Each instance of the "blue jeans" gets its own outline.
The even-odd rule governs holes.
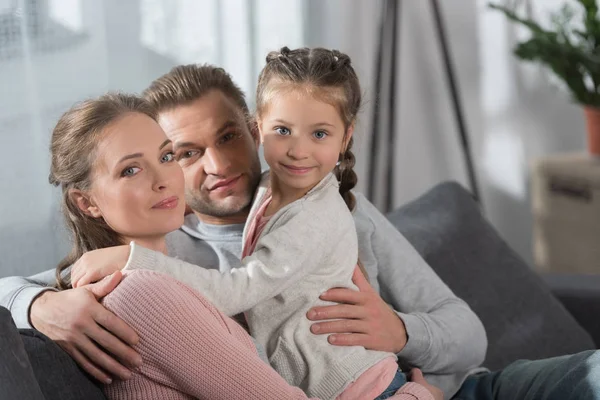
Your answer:
[[[577,354],[532,361],[523,360],[514,362],[502,370],[494,372],[476,374],[467,379],[452,400],[486,400],[490,399],[501,400],[600,400],[600,351],[588,351]]]
[[[382,400],[387,399],[396,393],[400,388],[402,386],[407,382],[406,374],[399,369],[398,369],[392,381],[386,390],[382,394],[378,396],[375,400]]]

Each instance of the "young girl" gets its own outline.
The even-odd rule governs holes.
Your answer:
[[[264,147],[265,158],[271,169],[265,176],[257,192],[244,232],[243,267],[226,274],[201,268],[152,252],[133,242],[126,270],[145,268],[166,273],[198,290],[220,310],[230,316],[244,312],[252,335],[267,351],[271,365],[292,385],[301,387],[308,395],[324,399],[388,399],[405,384],[406,378],[398,368],[394,354],[357,347],[330,346],[325,336],[311,334],[306,313],[312,306],[325,304],[318,296],[332,287],[356,288],[351,281],[357,259],[357,239],[351,211],[354,207],[354,199],[350,191],[357,181],[353,170],[352,137],[361,99],[359,81],[347,55],[324,49],[300,49],[292,51],[284,48],[267,56],[267,63],[260,76],[257,91],[257,124]]]
[[[165,234],[182,225],[184,211],[182,170],[174,161],[172,145],[156,122],[154,112],[145,101],[133,96],[107,95],[77,105],[62,116],[53,132],[51,143],[51,165],[50,182],[62,188],[64,214],[73,237],[73,251],[58,267],[58,287],[70,288],[69,279],[63,279],[63,269],[88,251],[121,245],[132,241],[159,254],[166,252]],[[115,381],[104,388],[108,399],[182,399],[197,398],[222,399],[299,399],[307,397],[300,389],[290,386],[270,367],[260,359],[250,338],[240,326],[222,314],[200,294],[170,277],[146,270],[128,271],[118,287],[104,299],[104,305],[136,330],[140,339],[135,348],[143,357],[143,365],[135,370],[132,378],[126,381]],[[421,391],[428,394],[425,388],[414,383],[405,385],[407,392]],[[121,279],[119,271],[111,279]]]

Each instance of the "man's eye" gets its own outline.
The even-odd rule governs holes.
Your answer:
[[[194,150],[185,150],[187,151],[182,152],[179,157],[181,159],[188,159],[193,157],[198,154],[198,151]]]
[[[224,135],[220,138],[220,142],[223,143],[229,142],[236,138],[236,133],[232,132],[231,132]]]

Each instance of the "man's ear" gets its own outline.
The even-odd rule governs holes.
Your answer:
[[[94,218],[99,218],[103,216],[100,210],[95,204],[91,198],[88,194],[78,189],[70,189],[69,192],[69,198],[72,203],[77,207],[85,214]]]
[[[345,135],[342,145],[342,149],[341,153],[343,154],[347,149],[348,145],[350,141],[353,136],[354,129],[355,127],[355,123],[353,122],[348,128]]]

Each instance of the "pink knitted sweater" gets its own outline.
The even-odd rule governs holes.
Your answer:
[[[108,399],[128,400],[155,399],[204,399],[219,400],[242,399],[255,400],[306,399],[306,395],[299,389],[291,386],[270,367],[260,359],[248,334],[235,322],[222,314],[198,293],[173,278],[152,271],[137,270],[126,273],[120,285],[102,301],[104,305],[127,323],[138,333],[140,341],[135,347],[143,359],[143,365],[134,371],[132,379],[125,381],[116,380],[103,388]],[[391,398],[401,400],[433,400],[432,395],[422,386],[415,383],[407,383]]]

